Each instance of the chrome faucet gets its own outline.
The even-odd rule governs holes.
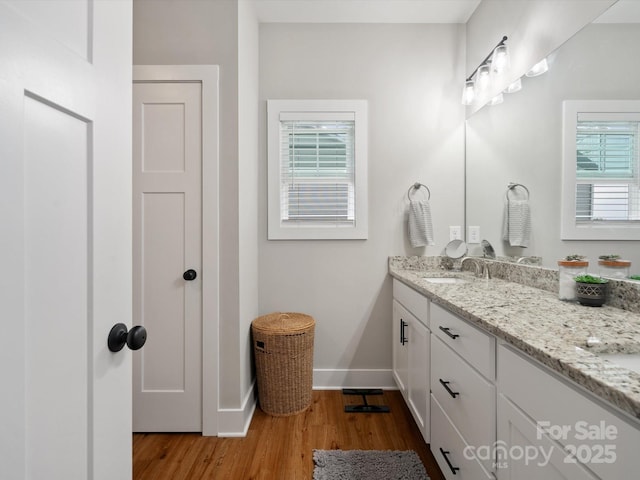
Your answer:
[[[478,259],[471,257],[466,257],[462,259],[460,266],[462,271],[464,265],[466,261],[472,261],[474,266],[474,276],[481,278],[490,279],[491,277],[490,271],[488,265],[483,262],[481,263]]]
[[[474,268],[474,274],[477,278],[480,275],[481,271],[481,267],[479,262],[478,259],[471,257],[466,257],[462,259],[460,266],[461,270],[462,270],[465,264],[465,262],[469,261],[473,262]]]
[[[536,262],[536,258],[534,257],[522,256],[524,257],[519,257],[516,261],[517,264],[535,264]]]

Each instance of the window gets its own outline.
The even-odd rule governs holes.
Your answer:
[[[640,151],[639,147],[640,131],[640,101],[564,101],[563,207],[562,212],[562,239],[610,240],[640,240]]]
[[[269,100],[267,105],[268,119],[268,234],[269,240],[286,239],[367,239],[367,103],[361,100]]]

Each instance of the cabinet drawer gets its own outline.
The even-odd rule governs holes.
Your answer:
[[[438,338],[432,335],[431,356],[431,392],[468,444],[476,447],[493,445],[496,437],[495,426],[495,387],[471,367]],[[493,460],[488,460],[483,464],[487,470],[492,470]]]
[[[638,456],[638,445],[640,445],[640,425],[638,421],[625,416],[602,404],[588,393],[578,390],[577,386],[572,385],[544,367],[535,363],[509,347],[502,345],[498,348],[498,361],[497,366],[499,390],[530,417],[543,432],[548,432],[550,437],[566,447],[568,453],[575,452],[578,459],[601,478],[629,478],[629,472],[637,472],[640,468],[640,460]]]
[[[473,480],[494,479],[492,475],[486,472],[478,461],[464,454],[467,445],[457,430],[446,415],[432,394],[431,399],[431,450],[446,480]]]
[[[430,309],[431,331],[489,380],[495,380],[495,337],[483,331],[437,305],[432,303]]]
[[[423,295],[399,281],[395,279],[393,281],[393,297],[398,301],[406,308],[419,320],[426,326],[429,327],[429,300]]]

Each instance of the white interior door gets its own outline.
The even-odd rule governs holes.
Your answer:
[[[202,84],[195,82],[135,82],[133,92],[133,175],[134,179],[133,236],[134,265],[133,274],[134,318],[138,318],[153,333],[144,349],[134,355],[133,406],[133,429],[137,432],[168,431],[202,431],[202,182]]]
[[[131,474],[131,355],[127,352],[112,354],[105,343],[113,323],[131,323],[130,251],[130,194],[131,2],[126,0],[110,1],[15,1],[0,2],[0,225],[0,316],[3,328],[3,347],[0,351],[0,377],[3,383],[0,416],[0,479],[128,479]]]

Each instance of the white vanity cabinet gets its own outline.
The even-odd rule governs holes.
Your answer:
[[[498,346],[497,359],[497,380],[498,384],[497,421],[498,444],[504,456],[498,460],[497,479],[502,480],[555,479],[598,479],[611,480],[637,478],[640,467],[640,456],[637,449],[640,444],[640,422],[606,405],[590,393],[583,390],[507,344]]]
[[[393,286],[393,322],[392,327],[393,349],[393,376],[426,442],[429,442],[430,423],[429,382],[430,341],[429,320],[429,302],[426,297],[398,281],[394,279]]]
[[[622,412],[568,378],[542,364],[529,355],[433,302],[394,278],[393,287],[393,375],[413,415],[439,466],[447,480],[626,480],[637,477],[640,470],[640,420]]]
[[[431,449],[446,479],[493,479],[491,473],[494,468],[494,457],[483,453],[492,447],[496,438],[495,415],[495,338],[432,302],[430,309],[430,324],[432,329],[431,354],[431,402],[432,408]]]

